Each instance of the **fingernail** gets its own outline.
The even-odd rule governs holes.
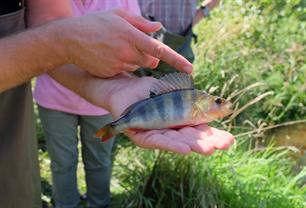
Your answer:
[[[154,69],[158,66],[160,60],[159,59],[155,59],[152,61],[151,68]]]
[[[193,67],[191,66],[187,66],[183,67],[183,70],[187,73],[191,74],[193,70]]]
[[[162,27],[162,24],[159,22],[152,22],[152,23],[160,28]]]

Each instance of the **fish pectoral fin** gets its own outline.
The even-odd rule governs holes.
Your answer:
[[[153,84],[151,89],[150,90],[150,95],[154,96],[168,92],[175,91],[173,90],[190,89],[194,89],[194,84],[193,80],[191,76],[185,73],[170,73],[172,74],[168,74],[159,79]]]

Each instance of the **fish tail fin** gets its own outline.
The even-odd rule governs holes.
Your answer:
[[[100,129],[96,132],[95,136],[101,139],[102,142],[105,142],[114,136],[115,134],[113,127],[113,126],[111,123],[107,125]]]

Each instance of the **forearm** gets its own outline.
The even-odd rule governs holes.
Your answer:
[[[71,2],[67,0],[55,0],[51,1],[39,0],[28,0],[28,4],[27,21],[29,27],[35,27],[39,25],[45,24],[47,22],[59,19],[67,18],[73,16]],[[71,90],[85,98],[89,99],[85,92],[85,87],[83,87],[83,82],[85,86],[89,84],[89,78],[93,78],[87,73],[75,65],[71,64],[66,64],[50,71],[49,75],[61,84]]]
[[[201,3],[201,6],[207,7],[209,11],[211,11],[218,5],[219,1],[220,0],[206,0]],[[194,26],[200,22],[203,18],[205,18],[204,14],[203,13],[202,9],[198,8],[196,11],[195,15],[193,19],[192,25]]]
[[[212,10],[218,5],[219,1],[220,0],[206,0],[204,1],[203,1],[201,5],[204,6],[209,7],[207,8],[211,11]]]
[[[101,79],[97,77],[91,75],[77,66],[72,64],[67,64],[48,72],[49,75],[55,80],[62,85],[74,92],[88,101],[92,103],[105,109],[110,110],[109,103],[109,97],[112,93],[115,87],[115,83],[118,81],[118,77],[114,77],[110,79]],[[98,97],[95,95],[99,95]]]
[[[52,78],[56,80],[61,84],[79,95],[90,102],[107,110],[115,117],[113,118],[118,118],[125,109],[132,104],[138,101],[149,97],[149,91],[152,85],[156,80],[151,77],[144,77],[140,78],[121,74],[111,78],[105,79],[101,79],[91,75],[86,72],[78,67],[74,65],[67,65],[51,71],[50,70],[49,74]]]
[[[49,24],[44,26],[29,30],[0,40],[0,49],[1,53],[0,60],[1,65],[0,72],[0,92],[29,80],[33,77],[46,72],[64,64],[67,62],[63,48],[63,44],[60,44],[58,39],[56,37],[59,33],[54,32],[61,30],[55,26],[57,24]],[[70,1],[66,0],[55,0],[51,1],[39,0],[27,0],[27,26],[32,27],[37,26],[53,20],[60,19],[72,16],[72,13]]]
[[[7,37],[0,39],[0,65],[1,63],[0,72],[0,92],[20,84],[29,80],[33,77],[59,66],[67,62],[62,45],[57,41],[55,27],[52,23],[44,26],[23,32]]]

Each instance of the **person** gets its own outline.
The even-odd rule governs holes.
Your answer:
[[[202,1],[201,6],[197,8],[198,2],[197,0],[169,0],[165,1],[161,0],[138,0],[143,17],[154,21],[158,21],[163,24],[163,28],[159,31],[153,34],[152,36],[164,43],[186,58],[189,62],[194,62],[194,54],[191,45],[193,39],[197,42],[197,36],[193,33],[192,28],[204,18],[208,18],[211,10],[213,10],[218,4],[220,0],[208,0]],[[175,68],[166,63],[161,61],[155,70],[151,70],[147,68],[143,68],[137,71],[135,74],[141,76],[149,76],[160,77],[165,74],[174,72]]]
[[[155,65],[158,60],[151,56],[167,59],[173,63],[182,61],[184,66],[191,68],[189,63],[162,45],[149,39],[141,31],[155,30],[158,26],[145,21],[135,16],[119,10],[106,13],[101,13],[84,17],[54,22],[25,32],[19,32],[25,29],[24,18],[24,1],[1,1],[0,10],[0,54],[0,75],[0,170],[0,204],[4,207],[40,207],[40,191],[37,150],[36,146],[34,122],[30,84],[26,82],[31,78],[46,71],[66,63],[75,63],[81,65],[85,69],[90,69],[92,73],[106,77],[111,77],[123,70],[133,70],[134,65]],[[124,39],[122,34],[134,35],[140,42]],[[113,53],[111,57],[104,58],[103,54],[108,52]],[[126,51],[117,49],[129,48],[129,56],[126,56]],[[35,2],[27,1],[28,5]],[[156,54],[147,55],[152,52]],[[144,41],[148,44],[143,45]],[[85,33],[84,26],[87,29]],[[108,64],[107,68],[103,67]],[[19,33],[14,35],[11,33]],[[132,24],[138,27],[137,29]]]
[[[38,105],[39,115],[44,132],[48,151],[51,161],[52,183],[52,193],[55,207],[76,207],[80,202],[80,194],[77,187],[77,177],[76,173],[78,164],[78,136],[82,144],[81,148],[84,167],[87,191],[87,202],[89,207],[110,207],[110,190],[111,168],[112,163],[111,159],[111,155],[114,139],[104,142],[94,139],[95,132],[100,128],[111,121],[112,117],[107,111],[89,103],[84,99],[58,83],[47,74],[42,74],[37,79],[33,95]],[[59,5],[51,5],[56,8],[63,8],[68,2],[71,5],[73,16],[79,16],[88,14],[94,12],[118,8],[123,9],[139,16],[140,12],[137,1],[131,0],[83,1],[75,0],[67,1],[55,2]],[[53,15],[55,17],[61,13],[66,15],[64,10],[50,10],[47,6],[40,8],[33,8],[29,7],[29,11],[39,10],[39,13],[27,14],[29,26],[34,26],[42,23],[48,14],[48,20],[50,21]],[[70,11],[67,6],[67,14],[71,15]],[[70,67],[69,64],[64,67]],[[80,131],[77,130],[79,125]]]
[[[163,44],[143,34],[159,30],[160,23],[151,23],[139,17],[120,10],[98,13],[75,18],[53,21],[47,24],[22,32],[25,28],[24,19],[24,1],[20,0],[0,1],[0,64],[0,159],[0,203],[2,207],[40,207],[40,196],[38,162],[30,84],[27,82],[33,77],[48,71],[55,80],[94,104],[108,110],[115,118],[119,116],[127,106],[147,96],[150,85],[154,80],[148,77],[138,78],[128,78],[118,74],[123,71],[132,71],[140,66],[156,66],[159,60],[163,60],[183,71],[191,73],[192,65],[185,59]],[[172,130],[156,130],[141,132],[129,131],[125,132],[135,144],[143,148],[162,149],[184,154],[195,152],[202,154],[212,153],[213,149],[226,149],[234,140],[233,136],[226,132],[203,125],[188,127],[172,132]],[[50,3],[50,1],[28,0],[27,3],[36,5]],[[77,64],[70,68],[62,68],[51,70],[67,63]],[[173,134],[181,135],[180,140],[173,140]],[[123,95],[130,94],[127,99],[122,100]],[[96,75],[106,78],[101,80]],[[92,75],[85,71],[89,71]]]

